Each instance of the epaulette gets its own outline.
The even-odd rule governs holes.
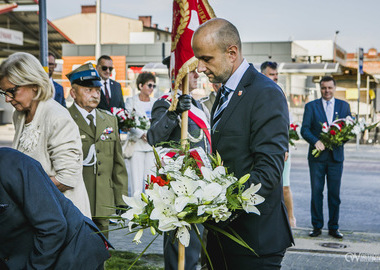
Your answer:
[[[209,100],[209,96],[206,96],[201,98],[197,101],[201,103],[208,101],[206,100]]]
[[[107,110],[102,109],[98,108],[97,108],[99,111],[107,114],[113,116],[113,114]]]
[[[167,102],[167,103],[171,104],[172,98],[172,96],[167,94],[165,95],[164,95],[157,100],[162,100]]]

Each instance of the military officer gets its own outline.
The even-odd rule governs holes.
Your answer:
[[[68,110],[79,128],[82,142],[83,156],[83,176],[90,201],[91,211],[93,220],[100,230],[108,230],[108,226],[109,220],[98,217],[110,216],[115,211],[109,207],[125,205],[122,199],[122,194],[127,195],[127,174],[118,133],[118,126],[116,117],[104,110],[100,109],[96,109],[100,100],[101,82],[98,73],[91,63],[80,66],[65,76],[70,80],[72,88],[70,93],[74,100],[74,104]],[[104,234],[108,237],[108,233]]]

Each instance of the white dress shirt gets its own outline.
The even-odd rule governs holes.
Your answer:
[[[232,97],[233,93],[236,89],[242,78],[244,74],[249,67],[249,64],[246,59],[243,59],[242,63],[240,65],[237,70],[233,73],[226,83],[225,86],[233,91],[228,95],[228,104]]]
[[[329,101],[331,102],[329,106],[331,106],[330,110],[328,112],[327,109],[327,101],[322,98],[322,101],[325,113],[326,113],[326,117],[328,121],[329,126],[334,120],[333,118],[334,116],[334,109],[335,103],[335,99],[334,97]]]
[[[101,80],[102,86],[101,88],[103,92],[104,96],[106,96],[104,84],[106,83],[108,92],[109,93],[109,97],[111,100],[111,90],[110,83],[110,79],[107,79],[105,82],[102,78]]]
[[[90,124],[90,120],[86,117],[91,114],[94,118],[93,117],[94,121],[94,125],[96,126],[96,112],[94,108],[90,113],[84,109],[74,102],[74,103],[76,107],[79,111],[83,117],[84,119],[87,123],[88,124]]]

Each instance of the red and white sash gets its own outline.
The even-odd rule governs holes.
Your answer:
[[[211,150],[211,143],[210,126],[208,122],[205,114],[202,110],[198,108],[193,104],[191,104],[191,109],[187,112],[189,112],[188,115],[191,120],[203,131],[209,143],[210,147],[210,152]],[[168,100],[170,103],[171,101],[171,96],[167,95],[165,95],[160,98]]]

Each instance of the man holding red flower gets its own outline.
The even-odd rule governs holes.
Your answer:
[[[308,236],[315,237],[320,235],[324,224],[323,217],[323,192],[326,178],[327,186],[329,217],[328,226],[330,236],[337,238],[343,238],[343,234],[338,230],[339,226],[338,222],[339,218],[340,194],[341,179],[343,170],[344,152],[343,144],[335,147],[331,150],[325,147],[320,138],[322,130],[327,128],[325,124],[322,127],[321,123],[327,122],[330,126],[336,118],[342,118],[351,115],[349,104],[343,100],[335,99],[334,96],[336,89],[336,82],[331,76],[326,76],[321,79],[320,84],[321,98],[313,101],[306,104],[301,131],[303,138],[310,144],[308,157],[311,185],[311,213],[313,229]],[[317,157],[312,155],[314,148],[321,152]],[[334,136],[332,133],[333,129],[330,129],[330,134]]]

